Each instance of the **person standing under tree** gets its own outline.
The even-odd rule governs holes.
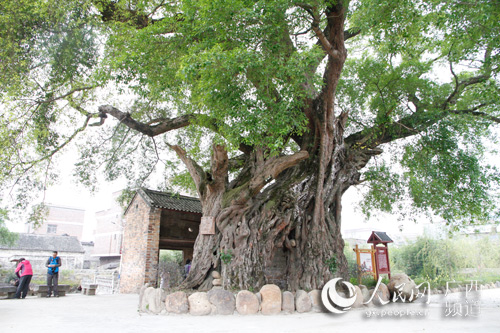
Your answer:
[[[184,273],[183,275],[185,279],[189,273],[191,266],[191,259],[187,259],[186,262],[185,266],[184,267]]]
[[[33,274],[32,267],[30,262],[24,258],[20,258],[17,266],[15,272],[19,279],[19,284],[16,291],[15,298],[19,299],[20,298],[26,298],[27,294],[29,290],[29,285]]]
[[[58,292],[58,286],[59,268],[61,265],[61,259],[57,256],[58,252],[53,250],[53,255],[47,260],[46,265],[48,269],[47,276],[47,280],[48,292],[47,297],[51,297],[52,293],[54,297],[59,297]]]

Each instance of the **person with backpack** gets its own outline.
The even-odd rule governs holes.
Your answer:
[[[59,297],[58,292],[58,286],[59,268],[61,265],[61,260],[59,256],[57,251],[53,251],[53,255],[47,260],[46,265],[48,269],[47,276],[47,280],[48,292],[47,297],[51,297],[52,293],[54,297]]]
[[[15,272],[19,279],[19,283],[15,294],[15,298],[20,299],[20,298],[24,299],[27,295],[29,290],[29,285],[33,275],[32,267],[30,262],[24,258],[20,258],[17,266]]]

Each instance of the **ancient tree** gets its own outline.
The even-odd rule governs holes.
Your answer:
[[[410,202],[416,210],[430,211],[452,223],[485,221],[492,216],[498,175],[482,161],[485,141],[499,123],[500,8],[497,1],[344,1],[246,0],[174,1],[73,0],[66,3],[22,0],[17,4],[0,0],[2,34],[0,52],[2,113],[1,124],[2,186],[11,186],[25,196],[29,186],[42,187],[53,178],[54,158],[79,139],[81,158],[75,171],[84,184],[94,184],[94,173],[104,169],[110,180],[125,175],[139,185],[160,168],[166,170],[165,185],[190,187],[201,199],[204,216],[215,218],[216,234],[197,237],[192,270],[185,283],[186,288],[201,285],[210,270],[224,265],[231,284],[240,288],[257,287],[267,282],[266,272],[278,252],[287,260],[283,272],[290,289],[320,287],[335,275],[348,276],[341,232],[342,195],[352,186],[363,184],[368,188],[366,209],[398,210],[398,202]],[[166,152],[174,152],[184,167],[169,159]]]

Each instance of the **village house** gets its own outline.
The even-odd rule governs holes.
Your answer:
[[[113,201],[115,204],[110,208],[96,212],[95,216],[96,220],[96,228],[94,232],[94,246],[92,256],[98,260],[100,266],[110,265],[114,264],[119,265],[121,257],[122,242],[123,236],[123,209],[116,201],[117,197],[120,195],[121,191],[113,193]]]
[[[120,281],[120,293],[136,293],[146,282],[156,287],[158,280],[159,250],[179,250],[183,252],[183,261],[192,258],[195,239],[198,235],[202,213],[200,200],[196,198],[145,189],[139,189],[131,201],[124,214],[124,226]]]
[[[29,223],[26,224],[26,233],[30,234],[49,235],[67,235],[76,237],[80,242],[82,239],[85,216],[85,210],[78,208],[60,205],[51,204],[47,204],[48,211],[48,215],[44,221],[39,227]]]
[[[0,244],[0,265],[3,270],[9,270],[15,266],[11,261],[23,257],[29,260],[33,267],[35,274],[45,274],[46,270],[45,263],[53,251],[57,251],[63,262],[64,269],[68,270],[75,269],[82,269],[84,265],[84,255],[85,251],[80,242],[75,236],[41,235],[20,233],[18,239],[13,246],[9,246]]]

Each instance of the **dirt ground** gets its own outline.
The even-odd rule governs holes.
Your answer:
[[[58,298],[45,298],[29,297],[23,300],[0,299],[0,332],[108,332],[250,332],[254,333],[303,332],[441,332],[500,332],[500,289],[489,289],[465,297],[465,292],[452,294],[445,297],[440,295],[431,296],[431,304],[390,304],[378,307],[366,307],[362,309],[353,309],[341,315],[314,313],[268,316],[259,315],[247,316],[238,315],[197,317],[188,315],[154,315],[142,314],[137,311],[138,295],[123,294],[88,296],[73,294]]]

